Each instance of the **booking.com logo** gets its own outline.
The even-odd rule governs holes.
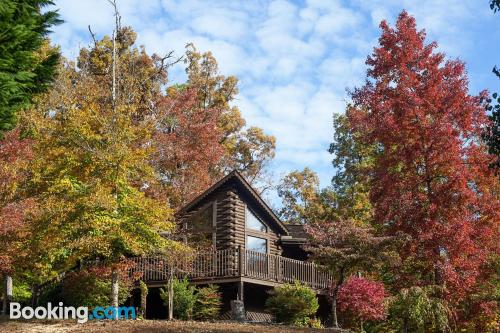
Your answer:
[[[96,306],[89,315],[89,307],[82,307],[64,306],[62,302],[59,302],[58,306],[54,306],[50,303],[47,304],[47,307],[39,306],[35,308],[27,306],[21,308],[21,303],[12,302],[10,305],[10,319],[48,319],[59,320],[76,319],[78,323],[84,323],[90,320],[115,319],[136,319],[136,312],[134,307],[111,307],[113,306],[104,307]]]

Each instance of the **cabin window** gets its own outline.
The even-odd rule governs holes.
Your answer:
[[[193,217],[191,221],[191,225],[192,229],[197,230],[195,231],[210,230],[213,228],[213,205],[209,205],[206,207],[194,216]]]
[[[186,223],[187,231],[187,241],[194,247],[200,250],[206,250],[213,249],[215,245],[216,237],[215,219],[216,203],[214,202],[202,208],[191,217]]]
[[[258,252],[263,253],[267,253],[267,240],[262,238],[250,236],[247,236],[247,242],[246,249],[249,250]]]
[[[246,209],[246,228],[257,231],[263,232],[267,232],[267,227],[250,211],[247,207]]]

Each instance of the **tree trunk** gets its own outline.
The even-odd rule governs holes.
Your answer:
[[[9,313],[9,305],[13,298],[13,288],[12,277],[8,275],[5,275],[3,283],[4,287],[3,311],[3,313],[6,317]]]
[[[119,276],[118,272],[116,268],[113,268],[112,275],[111,280],[112,278],[111,295],[111,299],[112,305],[115,309],[115,319],[119,319],[118,318],[119,292]]]
[[[173,320],[173,299],[174,295],[173,288],[173,274],[171,273],[169,278],[168,285],[168,320]]]
[[[344,279],[345,269],[344,267],[341,267],[339,274],[339,279],[336,284],[332,291],[332,303],[331,307],[332,317],[332,326],[336,328],[339,328],[338,322],[337,311],[337,300],[338,292],[340,287],[343,283]]]
[[[337,293],[335,290],[332,296],[332,303],[331,307],[332,319],[332,323],[333,327],[338,328],[339,328],[337,314]]]
[[[147,303],[147,299],[148,291],[147,287],[145,283],[141,281],[140,292],[141,290],[140,296],[140,300],[141,314],[143,319],[146,319]]]
[[[404,318],[403,327],[403,333],[408,333],[408,319],[406,318]]]
[[[40,288],[38,286],[34,286],[32,289],[31,305],[33,308],[37,307],[38,303]]]

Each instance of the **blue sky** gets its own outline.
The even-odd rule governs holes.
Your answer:
[[[326,151],[333,135],[331,121],[333,113],[343,113],[348,99],[346,89],[363,83],[365,70],[364,60],[376,44],[380,32],[378,25],[383,18],[392,24],[401,10],[405,9],[416,18],[419,27],[427,30],[429,41],[436,40],[440,49],[450,58],[459,58],[467,63],[471,93],[484,89],[500,91],[500,83],[491,72],[493,65],[500,62],[500,13],[495,16],[489,9],[488,0],[462,0],[458,1],[440,0],[356,0],[350,1],[332,0],[274,1],[252,0],[201,1],[197,0],[117,0],[122,17],[122,24],[131,26],[138,32],[138,43],[144,45],[149,53],[165,53],[172,50],[181,56],[186,43],[193,42],[200,51],[211,50],[218,60],[222,74],[238,76],[240,93],[236,101],[249,125],[256,125],[277,137],[277,153],[272,168],[277,179],[289,171],[309,166],[319,174],[323,185],[328,185],[332,175],[331,157]],[[90,25],[99,37],[112,31],[113,21],[111,8],[106,0],[59,0],[56,4],[65,23],[56,28],[51,37],[54,42],[61,45],[65,57],[75,58],[80,47],[89,45],[91,39],[86,26]],[[184,80],[182,65],[173,70],[170,77],[173,82]]]

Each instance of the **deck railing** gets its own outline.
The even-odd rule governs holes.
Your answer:
[[[232,248],[230,249],[198,253],[192,261],[178,265],[178,260],[176,266],[181,267],[172,271],[166,256],[137,257],[132,259],[135,264],[132,270],[137,273],[141,273],[144,281],[148,282],[163,281],[167,280],[170,273],[179,277],[185,276],[193,280],[215,279],[219,278],[246,277],[258,280],[280,283],[291,283],[298,281],[306,284],[315,289],[324,289],[329,287],[331,276],[319,266],[313,263],[283,257],[240,248]]]

